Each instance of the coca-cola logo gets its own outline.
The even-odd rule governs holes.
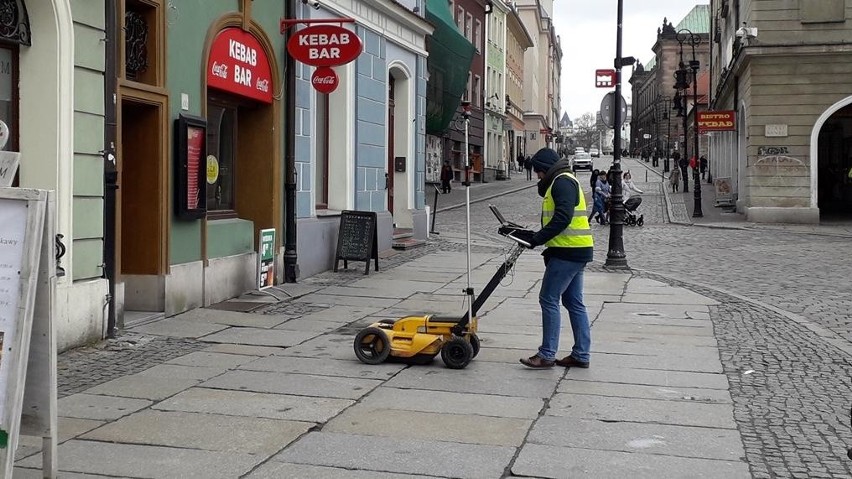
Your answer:
[[[325,76],[317,76],[313,78],[313,83],[314,85],[319,84],[331,84],[336,83],[337,79],[334,75],[329,75]]]
[[[256,89],[263,92],[268,92],[269,90],[269,80],[267,79],[258,79],[256,83]]]
[[[211,72],[214,76],[227,79],[228,75],[228,66],[223,63],[214,62],[212,68]]]
[[[312,83],[314,88],[319,92],[327,94],[333,92],[337,88],[339,81],[337,74],[329,67],[318,67],[312,75]]]

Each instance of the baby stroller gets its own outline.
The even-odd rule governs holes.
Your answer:
[[[639,215],[637,219],[636,211],[642,202],[642,198],[637,196],[628,198],[624,203],[625,213],[624,224],[631,226],[644,226],[644,215]]]

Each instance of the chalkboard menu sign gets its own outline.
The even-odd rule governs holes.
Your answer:
[[[348,260],[366,261],[365,275],[369,273],[371,260],[375,259],[375,270],[379,271],[377,236],[377,217],[375,212],[355,211],[343,211],[340,219],[336,257],[333,271],[338,271],[339,261],[344,260],[344,269],[348,269]]]
[[[207,173],[206,132],[207,125],[205,119],[181,114],[175,122],[176,146],[175,166],[176,170],[176,212],[178,217],[184,219],[194,219],[203,218],[206,214],[206,181]]]

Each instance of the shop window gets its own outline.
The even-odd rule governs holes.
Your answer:
[[[219,165],[218,176],[212,184],[208,178],[207,193],[207,200],[208,216],[235,216],[235,171],[237,132],[237,105],[211,99],[208,103],[207,116],[208,120],[207,139],[207,154],[215,157]]]
[[[18,88],[18,45],[8,45],[0,43],[0,120],[9,128],[9,139],[2,149],[6,151],[18,151],[18,107],[19,103]],[[11,186],[19,186],[17,172]]]

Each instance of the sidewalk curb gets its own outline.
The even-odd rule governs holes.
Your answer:
[[[834,332],[798,314],[787,311],[762,301],[747,297],[731,291],[713,286],[698,283],[694,281],[639,268],[632,268],[632,270],[640,273],[645,273],[674,281],[680,282],[698,289],[705,288],[715,292],[733,297],[739,300],[774,312],[800,325],[814,333],[821,339],[830,345],[840,350],[852,359],[852,343],[844,339]]]
[[[503,191],[498,193],[491,194],[487,196],[475,199],[470,199],[470,204],[473,204],[492,199],[501,196],[518,192],[527,189],[535,187],[538,183],[534,183],[531,185],[527,185],[520,187]],[[464,207],[466,203],[460,203],[462,204],[453,205],[440,208],[436,209],[434,213],[437,213]]]

